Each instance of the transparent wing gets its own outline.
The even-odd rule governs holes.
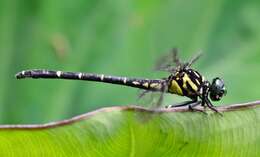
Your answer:
[[[202,55],[202,51],[200,51],[195,55],[187,62],[184,62],[180,61],[180,59],[178,55],[178,50],[179,49],[176,48],[172,49],[171,53],[165,56],[164,56],[159,60],[158,61],[156,65],[156,70],[165,71],[172,73],[174,73],[179,70],[191,67],[203,54]]]
[[[173,73],[177,71],[178,67],[180,67],[182,64],[178,56],[178,50],[177,48],[173,48],[171,52],[168,54],[160,58],[157,62],[155,68],[155,70],[163,71],[167,71],[168,72]]]
[[[152,108],[160,108],[162,106],[163,98],[164,94],[167,93],[168,89],[168,84],[166,80],[164,83],[159,86],[162,86],[162,90],[160,91],[141,90],[139,94],[138,95],[138,100],[143,102],[144,106],[150,106]],[[143,101],[144,100],[146,101]]]
[[[163,90],[161,91],[154,91],[144,90],[140,92],[139,97],[138,96],[139,101],[142,101],[143,106],[149,107],[153,112],[153,114],[145,114],[143,113],[137,114],[138,119],[142,122],[146,122],[153,118],[155,114],[157,114],[160,109],[163,105],[164,96],[166,93],[168,89],[167,87],[168,87],[166,83],[163,86]]]
[[[196,55],[195,54],[187,64],[186,62],[187,65],[185,66],[189,67],[193,64],[203,55],[202,51],[199,51]]]

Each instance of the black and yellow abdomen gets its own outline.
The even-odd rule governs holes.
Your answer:
[[[204,80],[204,78],[196,71],[192,69],[185,69],[181,71],[179,71],[170,76],[168,79],[169,84],[168,85],[168,91],[171,93],[176,94],[182,96],[186,96],[192,98],[198,95],[199,91]]]

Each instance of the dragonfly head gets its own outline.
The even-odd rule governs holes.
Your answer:
[[[227,91],[225,87],[224,82],[222,79],[217,77],[218,78],[214,78],[212,81],[210,88],[210,99],[213,101],[217,101],[221,100],[222,97],[226,95]]]

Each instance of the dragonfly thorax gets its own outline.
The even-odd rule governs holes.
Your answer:
[[[193,98],[197,97],[201,90],[201,87],[204,81],[204,78],[200,73],[193,69],[189,68],[190,69],[182,69],[176,72],[168,77],[168,92],[182,96],[186,96],[193,99]]]

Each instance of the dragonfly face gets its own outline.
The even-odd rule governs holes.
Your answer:
[[[225,87],[224,82],[223,80],[217,77],[218,78],[214,78],[212,81],[212,83],[210,87],[210,97],[212,101],[217,101],[221,100],[222,97],[226,95],[227,92]]]

